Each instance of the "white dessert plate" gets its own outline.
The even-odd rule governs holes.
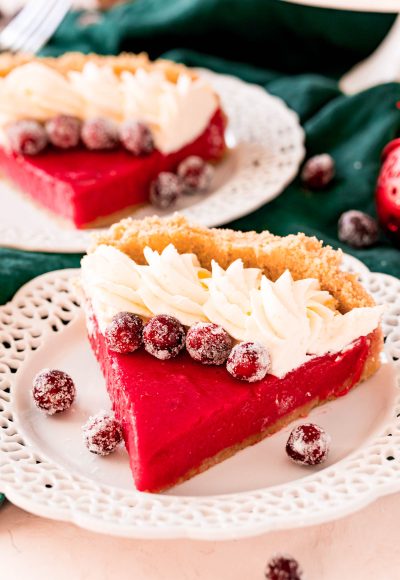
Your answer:
[[[241,81],[237,78],[200,69],[200,74],[209,80],[221,97],[222,105],[229,118],[229,128],[226,135],[230,154],[217,166],[210,194],[186,197],[174,208],[197,222],[209,227],[223,224],[248,214],[278,196],[297,174],[299,166],[304,156],[304,134],[296,114],[280,99],[270,95],[261,87]],[[3,209],[0,215],[0,245],[22,249],[53,252],[82,252],[86,250],[92,230],[76,230],[39,208],[3,179],[0,183],[0,205]],[[168,212],[158,212],[149,205],[135,211],[133,217],[142,217],[156,213],[166,216]]]
[[[400,281],[390,276],[371,273],[364,268],[360,278],[379,303],[388,305],[382,321],[387,343],[382,367],[375,376],[343,398],[313,411],[309,419],[325,428],[332,437],[331,451],[326,463],[316,468],[305,468],[292,463],[287,457],[284,450],[290,427],[163,494],[142,493],[135,490],[124,448],[105,458],[92,455],[85,449],[80,428],[89,415],[109,406],[103,378],[87,341],[83,314],[75,297],[73,280],[80,270],[65,270],[49,273],[31,281],[20,290],[12,301],[0,309],[0,488],[13,503],[33,513],[46,517],[69,521],[90,530],[127,537],[164,538],[228,539],[254,535],[273,530],[315,524],[337,518],[361,508],[379,496],[400,490]],[[33,404],[30,393],[33,376],[44,367],[60,368],[71,374],[77,385],[78,395],[73,407],[65,413],[51,417],[43,415]]]

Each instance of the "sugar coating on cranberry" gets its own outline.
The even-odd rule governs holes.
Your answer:
[[[358,210],[349,210],[341,215],[338,224],[338,234],[339,240],[346,243],[355,248],[363,248],[371,246],[377,242],[379,233],[377,221],[372,217]]]
[[[75,147],[79,144],[82,124],[79,118],[69,115],[59,115],[46,122],[45,126],[48,138],[51,144],[58,148],[67,149]]]
[[[330,436],[319,426],[311,423],[306,423],[295,427],[292,431],[286,445],[286,452],[291,459],[297,463],[305,465],[317,465],[324,461],[327,457],[329,451],[331,440]]]
[[[12,151],[25,155],[37,155],[47,146],[48,140],[44,126],[38,122],[33,120],[20,120],[8,125],[6,129],[7,138]]]
[[[151,204],[160,209],[167,209],[172,206],[183,193],[183,185],[181,179],[175,174],[168,172],[161,172],[155,180],[151,184],[149,197]]]
[[[162,314],[152,317],[145,326],[143,332],[143,338],[145,350],[150,354],[161,360],[166,360],[177,356],[184,347],[185,343],[185,330],[181,323],[174,317],[169,315]]]
[[[111,350],[120,353],[131,353],[138,349],[142,344],[143,323],[141,319],[138,315],[128,312],[120,312],[113,317],[111,322],[107,327],[105,331],[105,337],[107,345]]]
[[[332,180],[335,174],[335,163],[332,157],[328,154],[321,154],[311,157],[305,164],[301,173],[301,179],[304,185],[314,190],[324,189]]]
[[[261,343],[255,342],[242,342],[233,347],[227,361],[227,371],[235,378],[249,382],[255,382],[263,379],[267,373],[271,370],[271,362],[269,354],[267,350]]]
[[[83,432],[84,441],[89,451],[95,454],[104,456],[113,452],[122,440],[122,428],[112,412],[104,411],[104,410],[93,416],[91,416],[82,428]]]
[[[222,327],[212,323],[198,322],[189,329],[186,336],[186,348],[190,356],[195,360],[203,364],[210,365],[220,365],[226,362],[233,345],[232,340],[230,336]]]
[[[119,141],[118,128],[116,124],[111,120],[100,117],[90,119],[86,120],[83,124],[81,132],[81,137],[83,142],[88,149],[95,150],[103,150],[112,149],[116,147]]]
[[[201,157],[195,156],[189,156],[179,164],[177,171],[178,176],[182,179],[184,186],[184,193],[189,194],[200,192],[204,192],[208,190],[213,176],[214,171],[211,165],[205,162]]]
[[[267,580],[301,580],[302,576],[302,572],[298,563],[295,559],[290,556],[286,555],[280,555],[274,557],[268,562],[267,567],[265,572],[265,576]]]
[[[124,147],[136,156],[149,155],[154,149],[154,143],[152,133],[148,126],[141,122],[131,120],[127,120],[120,126],[120,139]]]
[[[73,403],[76,393],[76,389],[72,378],[66,373],[62,371],[53,369],[44,369],[35,376],[33,383],[32,396],[37,407],[50,415],[67,410]]]

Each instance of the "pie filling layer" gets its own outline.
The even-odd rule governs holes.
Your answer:
[[[201,471],[225,457],[274,431],[274,425],[281,427],[301,413],[304,408],[308,409],[345,394],[360,380],[369,352],[373,334],[360,338],[341,352],[314,358],[280,379],[270,374],[257,383],[243,383],[231,377],[224,367],[204,366],[192,360],[186,352],[171,360],[161,361],[140,350],[130,355],[122,355],[108,349],[93,313],[88,320],[89,336],[92,348],[102,368],[114,410],[123,427],[124,437],[136,486],[140,491],[158,491],[169,487]]]
[[[66,151],[48,149],[41,154],[30,157],[7,152],[4,148],[0,148],[0,167],[6,176],[41,205],[57,215],[71,222],[78,228],[88,226],[97,220],[135,205],[147,203],[150,183],[161,171],[174,171],[179,163],[188,156],[196,155],[210,161],[221,159],[226,149],[224,136],[226,120],[222,110],[218,109],[213,116],[204,132],[196,139],[176,152],[165,155],[156,150],[146,157],[136,157],[122,149],[111,151],[90,151],[82,148]]]

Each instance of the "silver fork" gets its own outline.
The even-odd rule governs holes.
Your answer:
[[[22,9],[0,33],[0,51],[36,53],[41,48],[42,48],[51,37],[71,7],[71,0],[30,0],[26,6]]]

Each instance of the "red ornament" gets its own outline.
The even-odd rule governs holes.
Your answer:
[[[383,229],[394,244],[400,247],[400,138],[390,141],[383,151],[382,159],[383,163],[381,169],[378,179],[376,193],[376,201],[378,218]]]

